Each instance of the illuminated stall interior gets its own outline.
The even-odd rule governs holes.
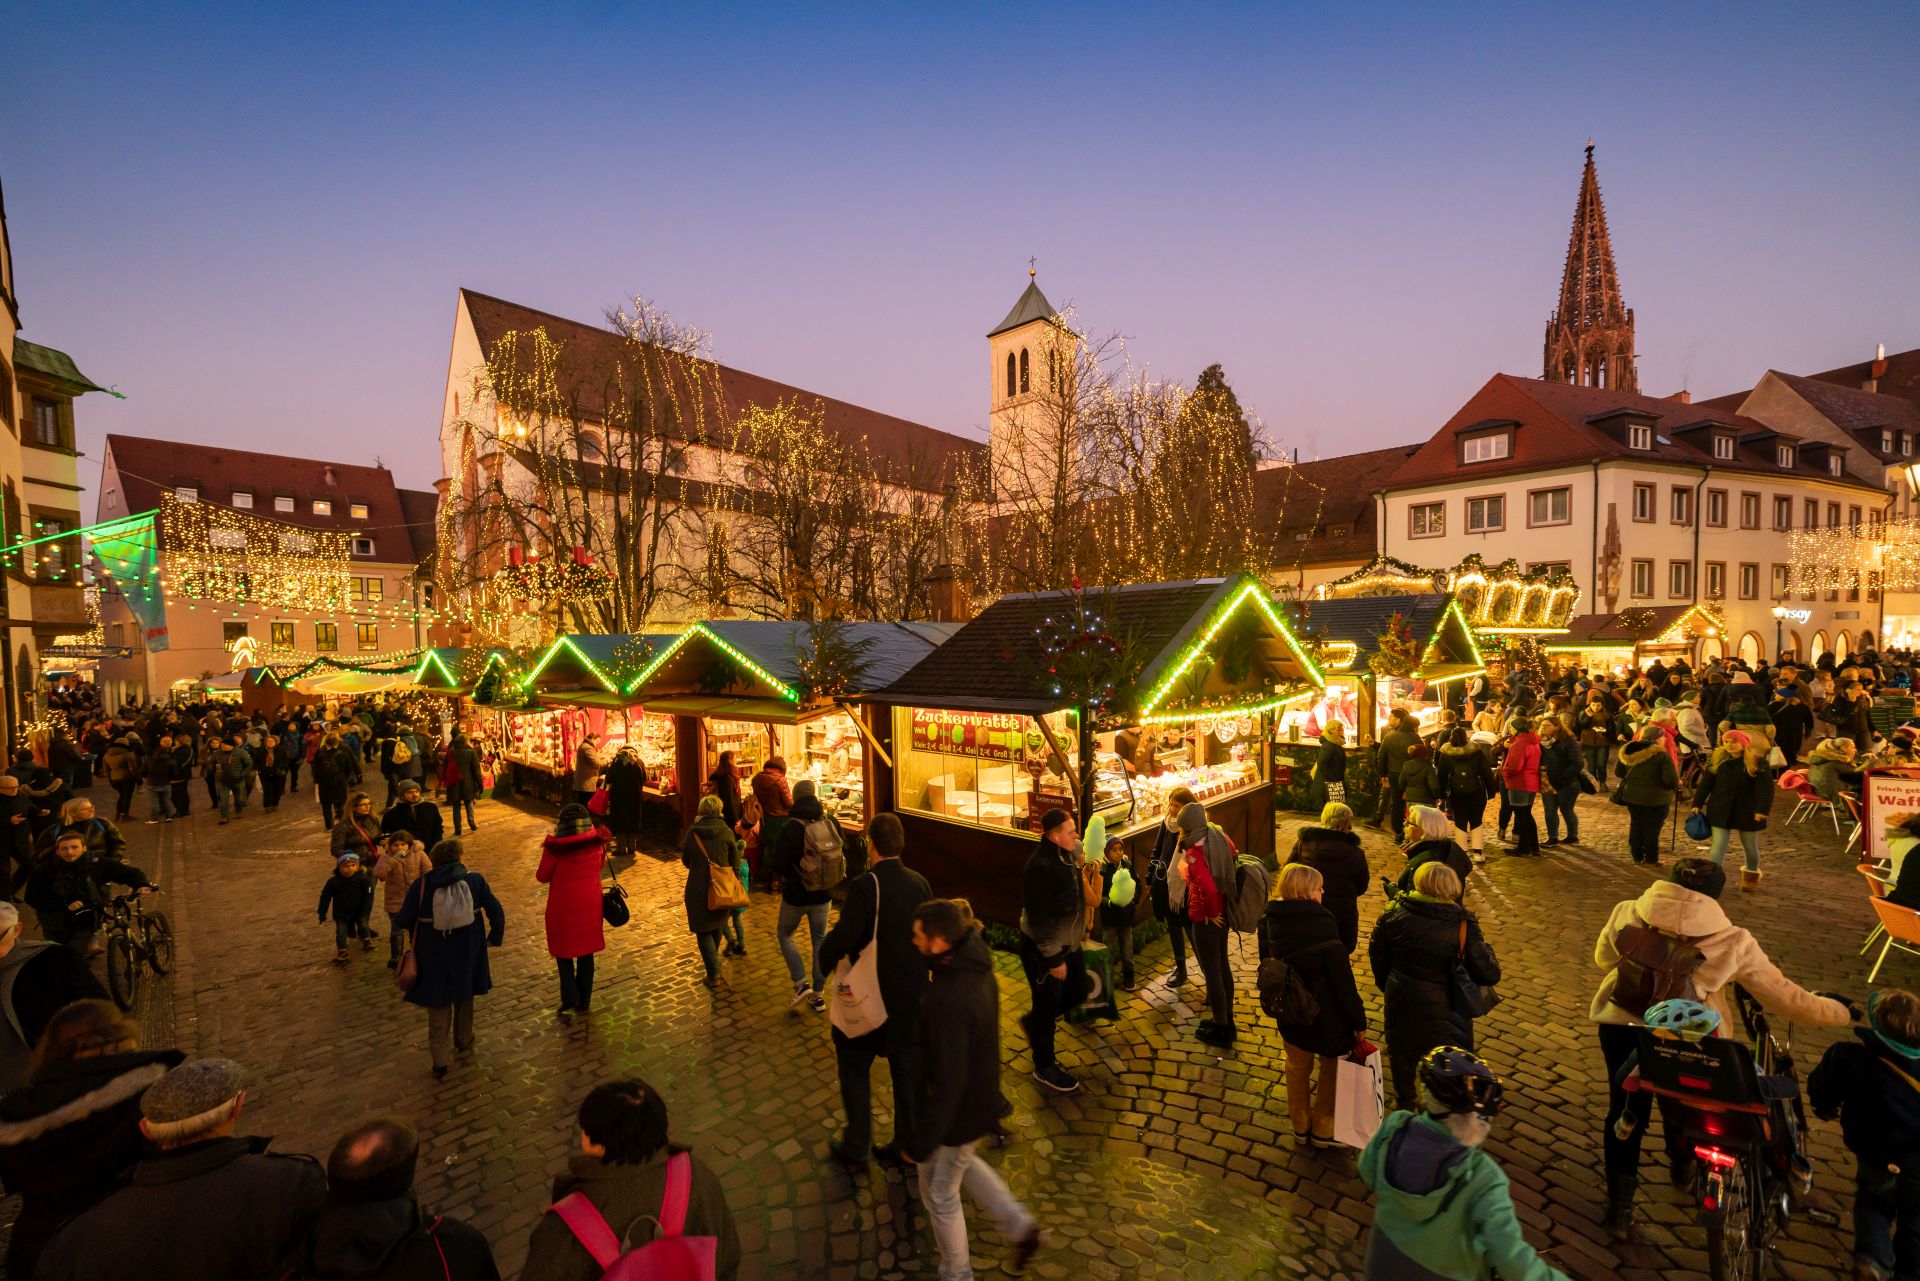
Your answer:
[[[672,634],[569,634],[558,638],[536,659],[517,687],[532,706],[481,708],[481,718],[505,761],[563,780],[571,778],[577,749],[589,733],[595,737],[595,753],[607,761],[623,747],[633,746],[647,769],[647,793],[666,800],[677,796],[679,783],[673,717],[648,712],[618,688],[622,665],[663,649],[675,640]],[[570,782],[554,790],[557,794],[572,790]]]
[[[1727,645],[1725,620],[1714,605],[1700,604],[1634,607],[1611,614],[1593,614],[1574,617],[1566,635],[1552,639],[1542,647],[1552,663],[1584,672],[1605,671],[1622,675],[1648,667],[1657,659],[1669,664],[1679,657],[1696,666],[1702,659],[1702,648]]]
[[[1297,703],[1281,712],[1278,737],[1285,742],[1318,741],[1328,723],[1336,720],[1344,724],[1344,743],[1354,747],[1379,741],[1391,709],[1402,707],[1414,713],[1424,735],[1437,731],[1449,698],[1457,705],[1456,684],[1487,669],[1462,607],[1446,594],[1426,593],[1413,595],[1374,595],[1315,601],[1301,607],[1300,622],[1302,639],[1315,645],[1327,682],[1318,698]]]

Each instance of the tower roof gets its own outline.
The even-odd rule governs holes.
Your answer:
[[[1598,184],[1592,146],[1589,142],[1573,220],[1555,321],[1582,332],[1629,322],[1622,299],[1604,206]]]
[[[1036,280],[1030,279],[1029,284],[1007,316],[987,334],[988,338],[1032,322],[1052,319],[1057,313],[1038,287]]]

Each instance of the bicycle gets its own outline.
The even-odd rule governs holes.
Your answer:
[[[142,902],[145,895],[134,893],[118,896],[111,901],[105,946],[105,964],[110,995],[122,1011],[132,1012],[137,1005],[139,968],[143,962],[158,977],[170,972],[174,957],[173,931],[170,920],[164,912],[144,909]]]

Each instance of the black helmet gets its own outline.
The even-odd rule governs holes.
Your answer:
[[[1475,1114],[1490,1119],[1498,1114],[1503,1105],[1503,1087],[1501,1081],[1485,1064],[1469,1051],[1454,1046],[1442,1046],[1431,1051],[1420,1061],[1419,1081],[1438,1106],[1448,1114]]]

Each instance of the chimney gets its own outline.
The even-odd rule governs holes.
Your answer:
[[[323,482],[327,487],[331,488],[336,485],[336,476],[334,470],[330,464],[323,467]]]
[[[1683,389],[1670,395],[1667,399],[1683,405],[1691,405],[1691,394],[1689,389]]]
[[[932,621],[946,623],[965,623],[971,619],[971,597],[966,585],[951,564],[939,564],[929,571],[928,586]]]
[[[1876,356],[1869,366],[1869,378],[1863,381],[1862,389],[1869,392],[1877,392],[1877,381],[1887,373],[1888,364],[1885,354],[1885,344],[1880,342],[1877,346]]]

